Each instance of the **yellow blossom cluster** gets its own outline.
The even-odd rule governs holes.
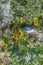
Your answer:
[[[15,41],[19,38],[23,36],[24,32],[24,31],[20,29],[17,34],[13,34],[15,33],[11,34],[11,38]]]
[[[34,24],[34,26],[39,26],[38,19],[39,18],[35,17],[33,18]]]

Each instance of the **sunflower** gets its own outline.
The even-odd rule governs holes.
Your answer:
[[[4,63],[0,64],[3,65],[4,65]]]
[[[33,20],[34,22],[34,26],[38,26],[39,25],[38,20],[37,16],[36,18],[35,16]]]
[[[11,33],[11,37],[15,42],[18,38],[18,35],[13,33],[12,35]]]
[[[18,32],[18,37],[22,37],[24,33],[24,31],[20,29]]]
[[[25,22],[24,21],[23,17],[20,17],[20,21],[19,19],[20,23],[21,23]]]
[[[4,41],[2,44],[3,49],[4,48],[8,46],[7,45]]]

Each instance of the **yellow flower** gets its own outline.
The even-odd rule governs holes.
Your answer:
[[[18,35],[13,33],[11,36],[11,37],[15,42],[18,38]]]
[[[23,30],[19,30],[18,32],[18,36],[21,37],[23,36],[24,32]]]
[[[35,38],[31,37],[30,40],[32,42],[34,42]]]
[[[23,17],[20,17],[20,23],[23,23],[24,21]]]
[[[4,65],[4,63],[1,64]]]
[[[3,49],[4,48],[8,45],[4,42],[2,44]]]
[[[34,22],[34,26],[38,26],[39,25],[38,20],[37,16],[36,18],[35,16],[33,20]]]

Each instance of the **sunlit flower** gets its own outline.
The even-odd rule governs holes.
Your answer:
[[[4,48],[8,46],[7,45],[4,41],[2,44],[3,49]]]
[[[20,23],[23,23],[24,21],[23,17],[20,17]]]
[[[11,36],[11,37],[15,42],[18,38],[17,34],[14,34],[14,32]]]
[[[20,29],[18,32],[18,36],[21,37],[23,36],[24,32],[24,31]]]
[[[37,16],[36,18],[35,16],[33,20],[34,22],[34,26],[38,26],[39,25],[38,20]]]
[[[4,65],[4,63],[1,64]]]

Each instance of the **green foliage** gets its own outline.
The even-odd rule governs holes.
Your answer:
[[[25,32],[24,33],[24,35],[23,36],[19,38],[18,30],[20,29],[21,30],[22,29],[24,31],[23,28],[27,26],[29,26],[29,27],[38,31],[41,30],[43,34],[43,6],[42,8],[43,4],[43,2],[42,4],[43,0],[11,0],[10,3],[11,1],[10,5],[11,7],[10,8],[10,12],[12,16],[12,21],[9,21],[8,25],[7,23],[8,32],[9,33],[5,34],[6,29],[2,34],[2,38],[1,36],[0,39],[2,39],[6,44],[7,42],[7,47],[8,51],[6,51],[10,53],[9,59],[10,58],[11,59],[11,63],[8,65],[36,65],[34,64],[39,65],[43,65],[43,58],[41,58],[41,53],[43,56],[43,42],[41,42],[37,41],[38,38],[35,37],[35,42],[32,43],[30,40],[30,35]],[[39,26],[37,27],[35,27],[33,23],[34,23],[33,18],[36,16],[38,18],[38,22]],[[11,33],[17,34],[17,39],[18,40],[12,40],[11,35],[13,34]],[[23,17],[24,20],[22,24],[20,21],[20,17]],[[0,50],[3,51],[4,51],[2,47],[0,47]],[[0,22],[2,19],[2,15],[0,18]],[[16,37],[16,36],[14,37],[15,39]],[[39,64],[37,64],[38,61]],[[3,29],[4,31],[4,26]],[[9,32],[10,30],[10,34]],[[41,40],[43,41],[43,39]],[[13,25],[10,25],[11,24]]]

